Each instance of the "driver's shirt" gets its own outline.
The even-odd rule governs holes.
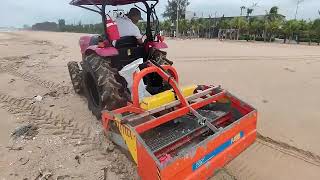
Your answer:
[[[115,20],[116,24],[117,24],[120,36],[121,37],[130,36],[134,36],[138,39],[141,39],[142,37],[142,36],[138,27],[133,23],[131,19],[130,19],[126,16],[122,16],[124,17],[120,17]]]

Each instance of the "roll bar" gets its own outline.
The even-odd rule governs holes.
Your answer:
[[[105,38],[108,39],[108,36],[106,32],[107,27],[106,24],[106,6],[109,5],[114,5],[112,6],[119,5],[123,5],[135,3],[139,2],[143,3],[146,8],[146,10],[144,10],[136,5],[134,5],[147,14],[147,24],[146,31],[147,41],[149,42],[154,40],[151,27],[151,15],[155,15],[156,20],[158,20],[158,18],[156,14],[155,7],[159,2],[159,0],[74,0],[70,2],[70,4],[90,11],[97,13],[101,15],[103,24]],[[149,6],[148,1],[152,1],[156,3],[150,5]],[[90,5],[93,6],[97,9],[95,9],[91,7],[86,7]]]

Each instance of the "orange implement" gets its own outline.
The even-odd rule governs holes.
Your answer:
[[[154,180],[163,179],[167,180],[204,179],[208,179],[217,171],[237,156],[255,141],[256,137],[257,112],[254,108],[240,100],[228,92],[219,87],[211,86],[196,86],[193,94],[187,97],[182,94],[177,84],[178,76],[173,67],[166,66],[162,68],[171,72],[174,76],[172,79],[168,74],[157,67],[152,66],[134,75],[133,98],[133,103],[128,104],[128,106],[111,112],[107,111],[103,111],[103,124],[106,132],[114,143],[129,151],[138,168],[138,173],[143,180]],[[176,100],[166,104],[159,104],[156,109],[145,110],[139,105],[138,88],[140,80],[149,73],[157,73],[171,85],[176,95]],[[160,95],[153,98],[159,98]],[[204,121],[207,123],[200,123]]]

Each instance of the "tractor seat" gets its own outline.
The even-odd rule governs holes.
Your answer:
[[[119,53],[119,55],[112,58],[113,61],[112,61],[115,66],[117,69],[121,69],[125,66],[136,60],[140,58],[144,58],[145,56],[145,50],[143,46],[139,46],[138,44],[138,40],[133,36],[124,36],[126,37],[121,37],[120,39],[116,41],[115,46]]]
[[[118,41],[117,39],[115,46],[117,49],[126,48],[132,47],[136,47],[138,46],[138,42],[136,38],[137,37],[131,36],[123,36],[125,37],[121,37]]]

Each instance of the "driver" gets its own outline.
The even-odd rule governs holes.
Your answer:
[[[141,13],[137,8],[131,8],[128,14],[127,14],[122,17],[117,18],[115,21],[117,24],[120,35],[120,37],[129,36],[133,36],[137,38],[139,44],[143,44],[142,36],[139,29],[136,24],[140,21],[138,20],[142,20]]]

